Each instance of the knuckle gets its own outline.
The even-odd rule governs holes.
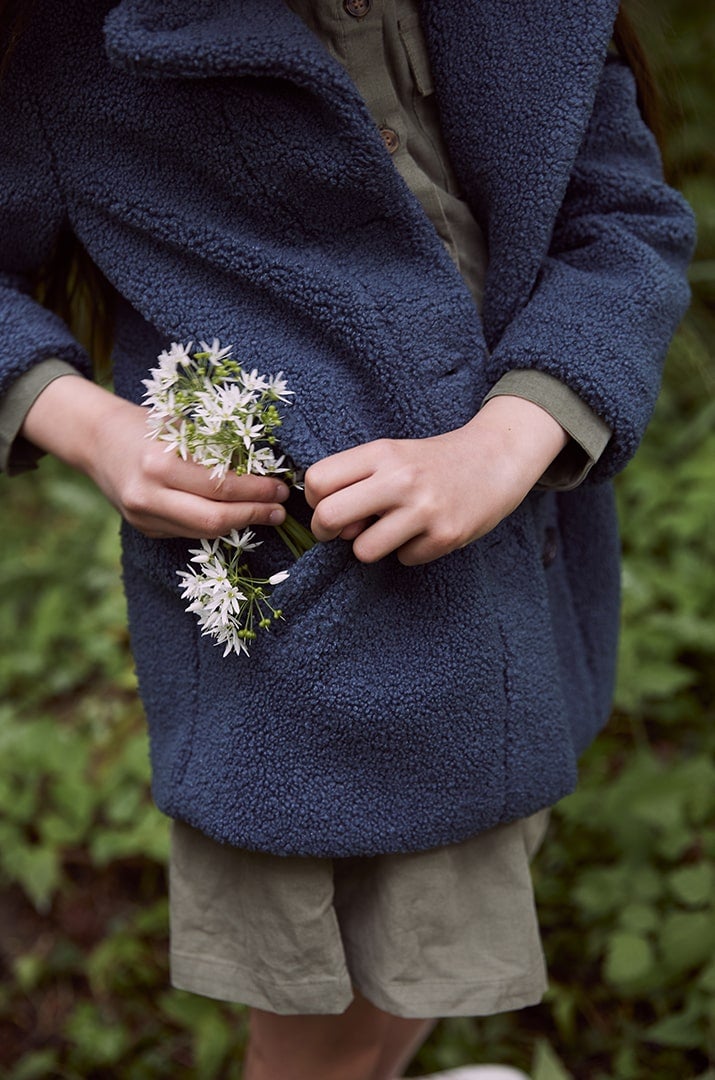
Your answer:
[[[322,495],[322,488],[320,478],[320,471],[318,465],[313,465],[306,471],[304,479],[304,494],[307,502],[312,508],[316,507]]]
[[[149,501],[146,486],[140,481],[134,480],[127,485],[122,493],[122,506],[127,517],[130,523],[132,518],[140,517],[148,508]]]
[[[227,527],[221,512],[217,510],[208,510],[203,513],[200,524],[202,535],[208,538],[216,537],[221,535],[226,531]]]
[[[241,496],[244,492],[242,487],[232,483],[232,478],[228,476],[218,477],[207,476],[208,485],[207,497],[219,501],[230,501]],[[241,478],[235,477],[236,482]]]
[[[156,445],[147,445],[142,451],[139,463],[140,470],[142,474],[152,479],[159,478],[165,474],[167,467],[167,457],[162,450],[158,454]]]
[[[266,505],[257,505],[253,504],[246,508],[243,517],[243,524],[247,525],[254,524],[260,524],[267,523],[269,514],[272,508]]]
[[[337,510],[327,502],[327,504],[319,506],[315,513],[315,520],[318,527],[327,532],[332,532],[340,525]]]
[[[311,529],[318,540],[325,541],[331,538],[330,530],[322,523],[321,519],[314,515],[311,524]]]
[[[400,445],[398,441],[390,438],[382,438],[374,442],[374,452],[378,462],[390,468],[395,468],[399,466],[401,462]]]
[[[413,462],[403,462],[395,471],[395,477],[400,491],[405,495],[418,489],[420,478],[420,470]],[[422,498],[425,498],[423,491]]]
[[[441,553],[445,553],[459,547],[462,541],[460,532],[455,523],[448,519],[442,519],[432,531],[431,539],[433,547]]]

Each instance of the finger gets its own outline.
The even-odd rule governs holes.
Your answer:
[[[305,491],[306,499],[311,507],[315,508],[322,499],[337,491],[367,478],[372,474],[378,463],[380,441],[357,446],[330,456],[310,466],[305,475]]]
[[[223,480],[216,478],[209,478],[211,486],[207,497],[220,501],[283,502],[289,497],[290,489],[286,483],[273,477],[264,477],[252,475],[244,475],[228,474]]]
[[[344,528],[340,534],[340,538],[346,541],[352,541],[371,524],[372,519],[367,518],[360,521],[354,522]]]
[[[422,533],[407,543],[401,546],[396,552],[398,560],[403,566],[414,566],[423,565],[436,559],[448,553],[438,547],[433,539],[427,533]]]
[[[396,500],[389,481],[371,476],[366,479],[339,490],[321,500],[316,507],[312,518],[311,527],[317,539],[325,542],[342,534],[343,530],[357,523],[367,521],[386,513],[394,508]]]
[[[430,530],[423,531],[397,549],[397,558],[404,566],[414,566],[424,564],[467,546],[486,533],[495,525],[484,520],[479,527],[468,534],[463,533],[453,521],[443,521],[440,527],[434,527]]]
[[[279,504],[254,503],[250,502],[226,502],[206,499],[188,492],[168,489],[159,489],[150,500],[141,500],[137,503],[126,505],[122,508],[126,519],[139,530],[153,536],[177,536],[195,538],[212,538],[227,534],[234,528],[239,530],[251,525],[280,525],[285,519],[285,508]]]
[[[166,455],[161,451],[160,456],[155,453],[145,463],[145,473],[158,483],[178,491],[184,491],[218,501],[283,502],[289,495],[289,487],[278,478],[253,475],[238,475],[230,472],[223,478],[214,477],[207,466],[191,461],[186,461],[175,455]]]
[[[390,513],[379,519],[361,532],[353,544],[353,552],[358,560],[365,563],[372,563],[401,548],[419,534],[421,528],[413,512],[407,509],[401,509]]]

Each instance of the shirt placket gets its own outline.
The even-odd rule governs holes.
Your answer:
[[[398,27],[399,8],[393,0],[286,0],[316,34],[330,54],[344,67],[364,101],[395,167],[431,222],[455,264],[459,266],[457,246],[434,181],[418,162],[420,155],[415,155],[414,138],[422,136],[422,126],[414,109],[407,115],[416,88],[403,53]]]

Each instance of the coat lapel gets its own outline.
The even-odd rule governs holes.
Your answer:
[[[420,0],[446,142],[465,193],[487,234],[490,260],[484,298],[484,319],[491,346],[528,298],[549,245],[552,230],[592,107],[617,8],[616,0],[454,0]]]
[[[488,236],[489,260],[483,307],[485,330],[491,347],[528,298],[549,247],[553,227],[593,103],[617,8],[615,0],[431,0],[420,0],[445,139],[464,193]],[[280,0],[122,0],[105,19],[105,46],[112,65],[141,75],[192,78],[251,75],[284,78],[339,102],[346,124],[352,124],[361,99],[350,79],[299,17]],[[367,132],[371,127],[364,114],[362,121]]]

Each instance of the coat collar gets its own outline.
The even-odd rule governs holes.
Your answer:
[[[445,138],[466,195],[486,231],[490,257],[483,312],[492,345],[528,298],[548,250],[554,224],[592,108],[619,0],[459,0],[420,0],[424,28],[433,68]],[[250,75],[283,78],[323,94],[341,107],[348,123],[360,97],[351,80],[304,23],[282,0],[120,0],[105,19],[105,46],[112,65],[142,75],[192,78]],[[514,236],[529,237],[529,242],[514,248]]]
[[[104,26],[105,46],[108,57],[113,66],[139,75],[192,78],[251,75],[264,75],[290,79],[300,84],[335,84],[336,66],[315,36],[282,0],[162,0],[121,0],[107,15]]]
[[[140,74],[191,77],[251,74],[297,75],[302,82],[306,74],[335,70],[335,64],[300,17],[291,11],[284,0],[162,0],[122,0],[109,11],[104,24],[106,51],[114,65]],[[538,79],[543,93],[549,91],[550,66],[557,69],[577,63],[591,51],[595,37],[607,43],[617,7],[617,0],[577,0],[565,6],[558,0],[523,0],[504,5],[503,0],[420,0],[425,26],[435,48],[463,50],[466,41],[473,45],[470,65],[475,84],[486,89],[496,87],[497,95],[504,76],[511,83],[515,69],[527,77],[531,69]],[[447,69],[456,67],[445,57]]]

